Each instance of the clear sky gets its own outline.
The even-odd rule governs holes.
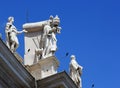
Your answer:
[[[56,53],[56,55],[60,62],[59,72],[66,70],[66,72],[69,72],[69,68],[70,56],[72,54],[76,55],[76,60],[77,58],[78,63],[84,67],[83,71],[82,80],[83,88],[91,88],[92,83],[96,86],[93,88],[120,88],[120,1],[118,0],[0,0],[0,32],[2,36],[3,41],[5,41],[5,35],[4,28],[6,23],[9,16],[14,16],[15,20],[14,25],[19,29],[17,30],[22,30],[22,25],[27,22],[26,21],[26,13],[28,12],[29,23],[30,22],[35,22],[44,20],[48,19],[50,15],[54,15],[53,16],[57,15],[60,17],[61,21],[60,26],[62,27],[61,34],[57,35],[58,43],[58,50]],[[18,35],[20,45],[17,51],[22,57],[24,57],[24,34],[23,34]],[[65,56],[67,52],[69,52],[69,56]]]

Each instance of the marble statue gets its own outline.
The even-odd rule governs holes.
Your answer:
[[[48,24],[44,26],[43,31],[43,46],[44,44],[43,49],[42,58],[48,57],[49,56],[53,56],[55,52],[57,49],[57,45],[56,42],[57,44],[56,33],[60,33],[61,27],[59,27],[60,20],[58,16],[57,15],[54,19],[53,16],[50,16],[50,19]]]
[[[82,84],[81,79],[82,71],[83,67],[79,65],[76,61],[76,59],[74,55],[71,55],[70,69],[70,76],[75,83],[78,87],[78,88],[82,88]]]
[[[24,32],[28,32],[25,30],[21,31],[17,31],[16,27],[13,25],[14,19],[14,17],[9,17],[8,19],[8,23],[7,21],[5,29],[6,37],[6,43],[8,47],[8,49],[9,47],[11,51],[14,52],[15,52],[19,45],[18,38],[17,39],[17,34],[23,33]]]
[[[39,62],[39,60],[51,57],[52,55],[53,57],[57,49],[57,40],[56,35],[60,33],[61,31],[61,27],[59,27],[60,21],[59,17],[58,16],[52,17],[54,16],[50,16],[49,19],[38,22],[28,23],[23,24],[23,30],[24,28],[27,32],[28,31],[25,35],[24,40],[25,38],[25,52],[24,59],[25,65],[31,65]]]

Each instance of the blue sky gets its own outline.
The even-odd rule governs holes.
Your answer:
[[[58,50],[56,53],[56,55],[60,62],[59,72],[65,70],[68,72],[69,64],[70,60],[70,56],[72,54],[76,55],[76,60],[77,58],[78,63],[84,67],[83,72],[82,78],[83,88],[91,88],[92,83],[96,84],[94,88],[120,88],[120,1],[118,0],[11,0],[13,1],[7,0],[0,0],[0,32],[2,36],[3,41],[5,41],[5,35],[4,28],[6,23],[9,16],[14,16],[15,20],[14,25],[19,29],[17,30],[22,30],[22,26],[26,21],[26,14],[28,10],[29,15],[28,13],[29,22],[35,22],[44,20],[48,19],[50,15],[54,15],[53,16],[57,15],[61,18],[61,22],[60,26],[62,27],[61,34],[57,35],[58,43]],[[22,57],[24,57],[24,34],[23,34],[18,35],[20,45],[17,51]],[[69,52],[69,56],[66,57],[65,55],[68,51]]]

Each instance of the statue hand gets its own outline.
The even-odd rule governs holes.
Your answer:
[[[27,33],[28,31],[27,32],[24,28],[23,32]]]
[[[55,31],[58,29],[55,27],[53,27],[52,30]]]
[[[57,33],[61,33],[61,29],[63,29],[61,27],[57,27]]]

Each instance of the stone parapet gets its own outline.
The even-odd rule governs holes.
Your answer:
[[[6,45],[0,38],[0,88],[35,88],[35,80],[32,76],[25,68],[18,60]]]

